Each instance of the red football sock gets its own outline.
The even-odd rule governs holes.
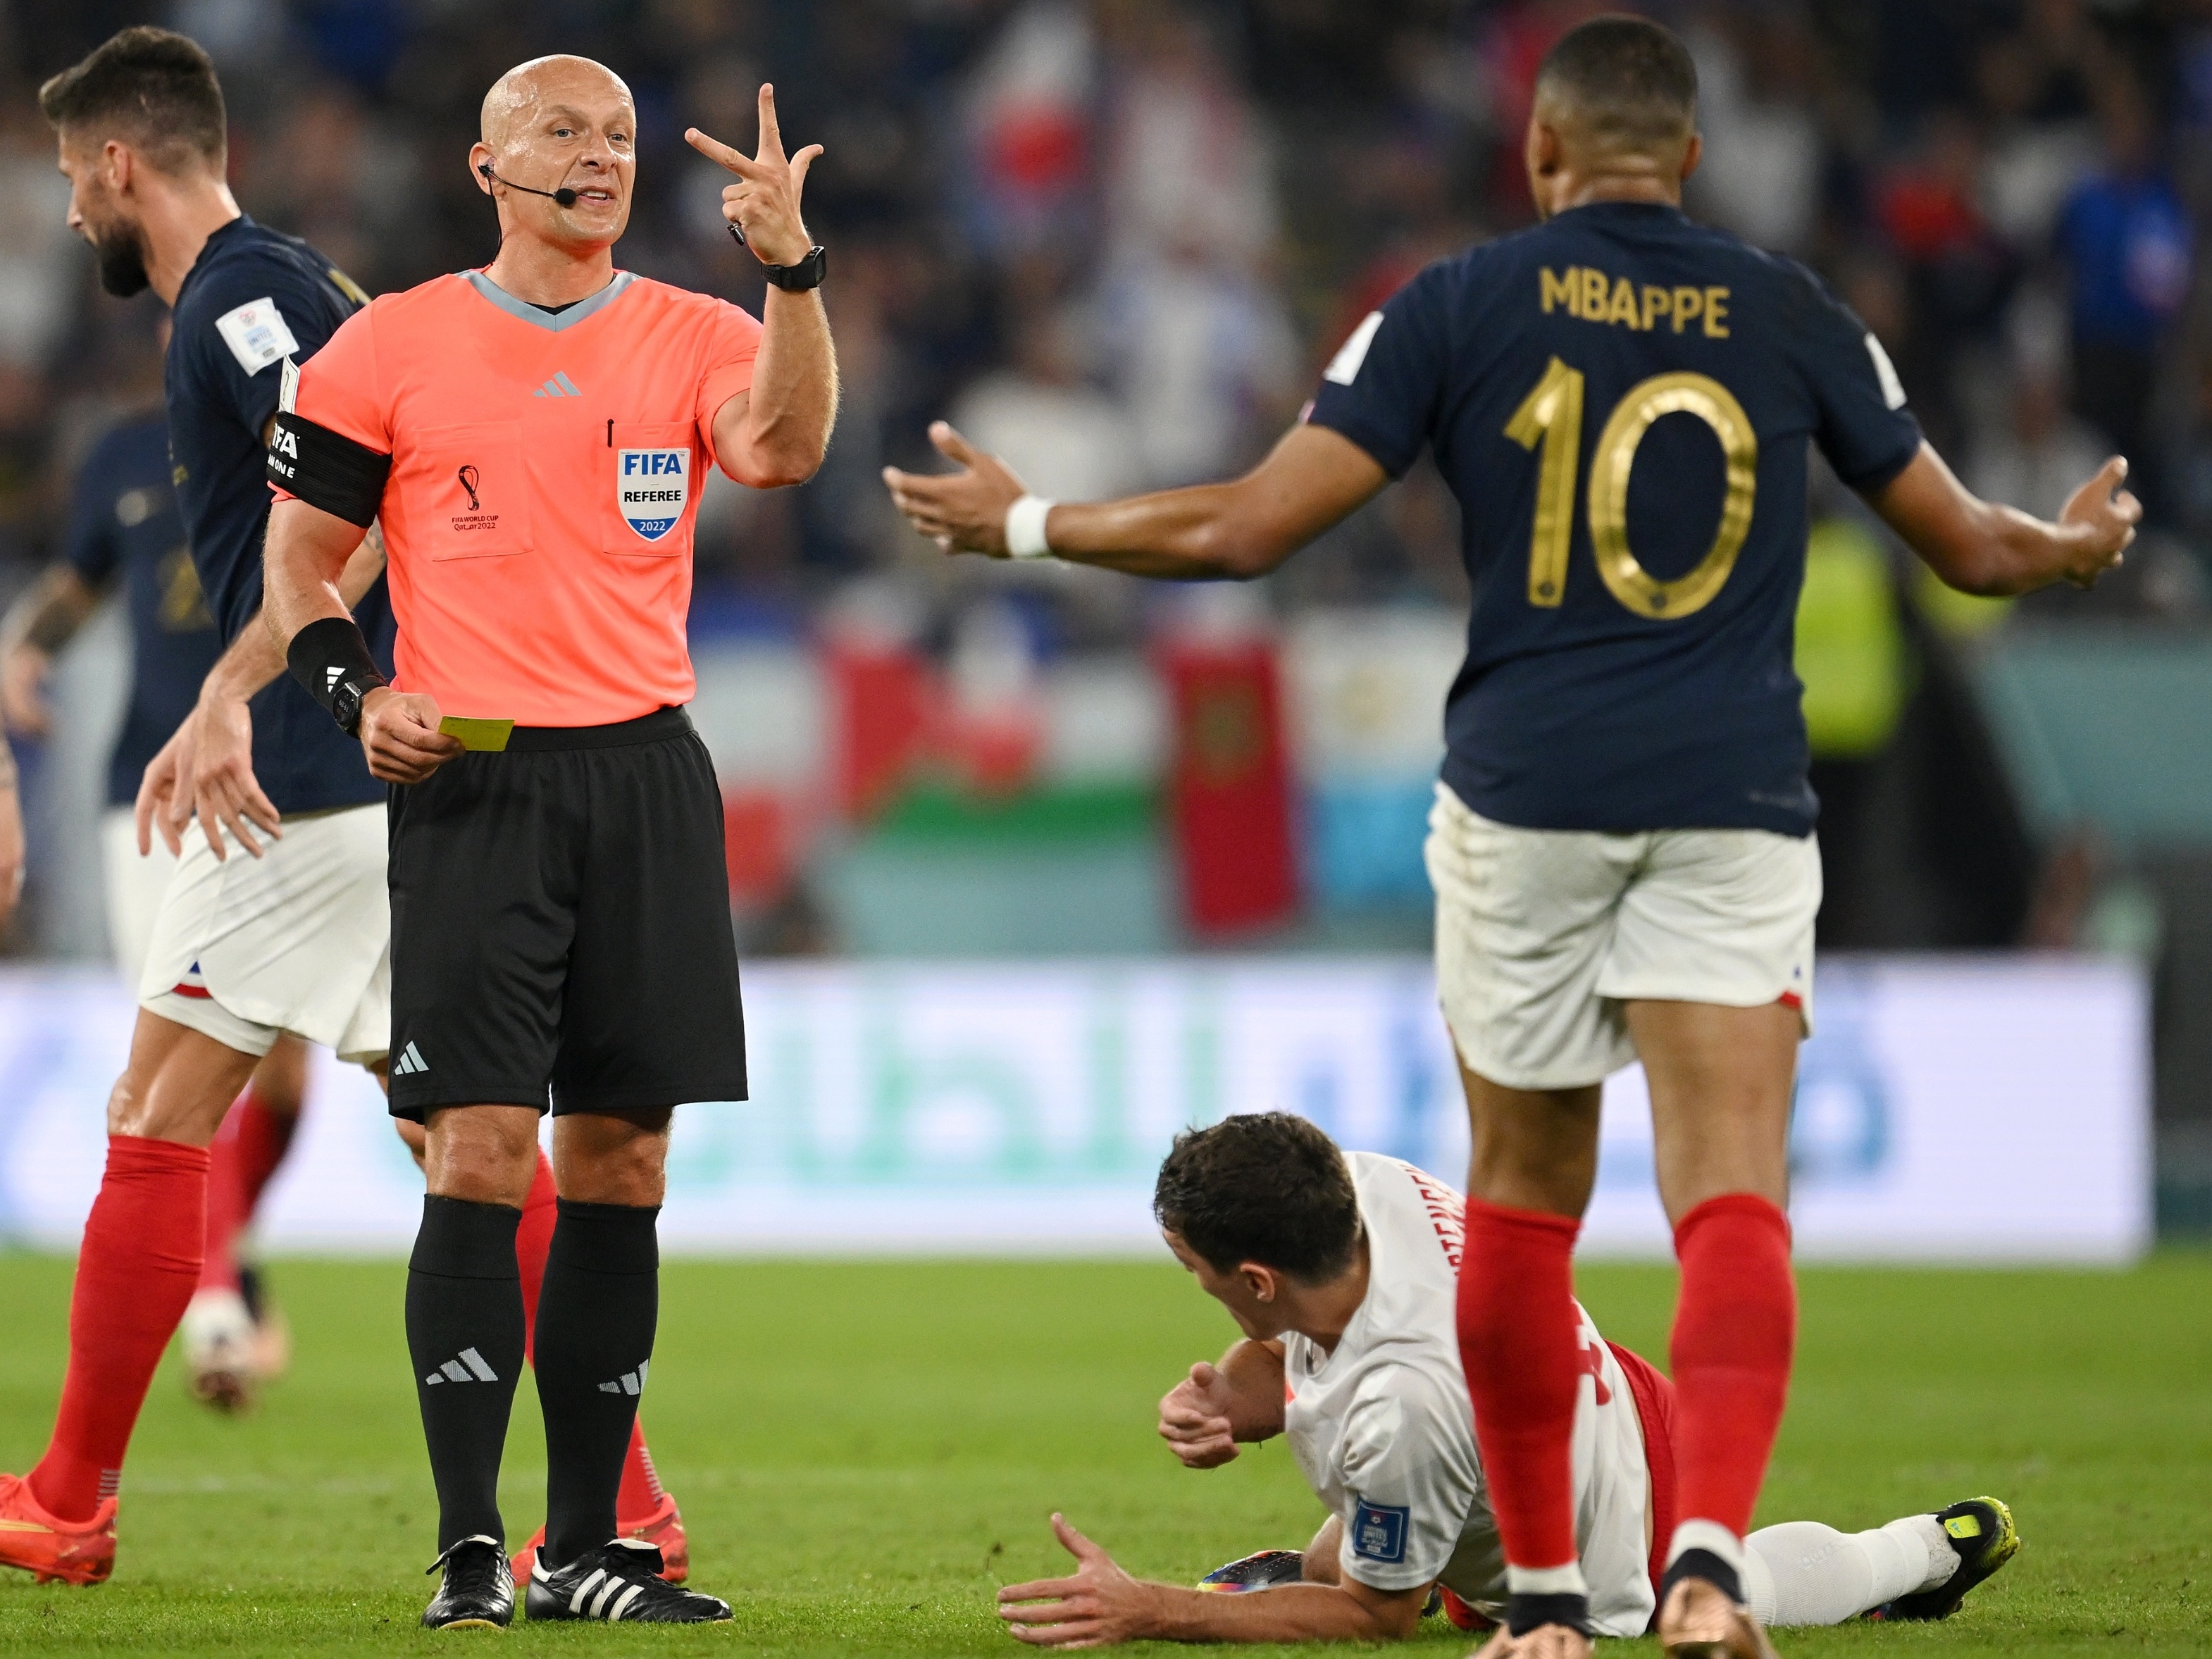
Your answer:
[[[191,1297],[200,1269],[209,1152],[203,1148],[145,1138],[110,1136],[105,1175],[86,1224],[74,1285],[70,1322],[70,1357],[53,1436],[46,1454],[27,1478],[33,1496],[48,1512],[65,1521],[87,1521],[118,1487],[128,1441],[156,1366]]]
[[[516,1251],[525,1320],[526,1358],[534,1354],[535,1322],[550,1248],[557,1215],[557,1192],[550,1162],[542,1147],[538,1151],[535,1174],[524,1203],[516,1239]]]
[[[237,1237],[251,1224],[263,1190],[284,1158],[297,1127],[298,1115],[270,1112],[249,1087],[231,1107],[210,1150],[205,1237],[199,1288],[238,1288],[234,1248]]]
[[[517,1235],[517,1255],[525,1314],[526,1356],[534,1353],[535,1320],[552,1235],[557,1217],[557,1192],[551,1164],[541,1147],[532,1182],[525,1201]],[[634,1423],[617,1500],[617,1522],[625,1528],[652,1517],[665,1497],[640,1424]]]
[[[1758,1195],[1739,1193],[1717,1196],[1694,1207],[1674,1233],[1682,1286],[1669,1350],[1676,1403],[1677,1514],[1683,1520],[1715,1522],[1741,1538],[1748,1528],[1784,1406],[1794,1346],[1796,1314],[1788,1219],[1778,1207]]]
[[[653,1517],[666,1497],[644,1437],[641,1422],[635,1421],[623,1470],[617,1504],[617,1524],[625,1530]]]
[[[1506,1560],[1511,1567],[1538,1571],[1574,1566],[1577,1561],[1571,1440],[1580,1376],[1580,1324],[1573,1303],[1571,1257],[1580,1223],[1553,1214],[1498,1206],[1471,1199],[1466,1203],[1464,1255],[1458,1283],[1457,1328],[1480,1455]]]

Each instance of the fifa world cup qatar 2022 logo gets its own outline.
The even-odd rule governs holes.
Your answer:
[[[475,464],[462,464],[453,475],[466,499],[466,509],[452,514],[451,526],[453,532],[458,534],[493,532],[499,528],[500,514],[495,511],[485,511],[483,501],[483,476]]]

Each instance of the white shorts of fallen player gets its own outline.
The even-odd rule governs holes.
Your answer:
[[[281,839],[261,838],[264,856],[256,859],[226,833],[227,857],[218,861],[197,823],[191,826],[154,918],[138,982],[141,1007],[258,1057],[284,1031],[333,1048],[341,1060],[366,1064],[388,1052],[390,1018],[390,915],[386,877],[387,822],[385,806],[378,804],[285,817]]]
[[[1623,1005],[1635,1000],[1678,1000],[1746,1007],[1786,1002],[1812,1030],[1814,922],[1823,890],[1817,841],[1751,830],[1678,830],[1621,834],[1516,828],[1483,818],[1439,783],[1425,854],[1437,897],[1435,944],[1440,1003],[1461,1059],[1470,1071],[1504,1087],[1544,1091],[1593,1085],[1637,1059]]]

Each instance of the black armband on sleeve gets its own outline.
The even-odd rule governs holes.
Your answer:
[[[275,416],[267,453],[266,472],[269,481],[309,504],[366,529],[376,520],[392,458],[285,409]]]
[[[361,628],[350,617],[319,618],[296,632],[286,653],[290,673],[350,736],[358,733],[362,698],[371,690],[389,684],[379,669]]]

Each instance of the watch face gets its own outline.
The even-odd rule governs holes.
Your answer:
[[[332,714],[340,727],[350,734],[356,732],[362,711],[362,693],[351,683],[346,682],[336,688],[332,696]]]

